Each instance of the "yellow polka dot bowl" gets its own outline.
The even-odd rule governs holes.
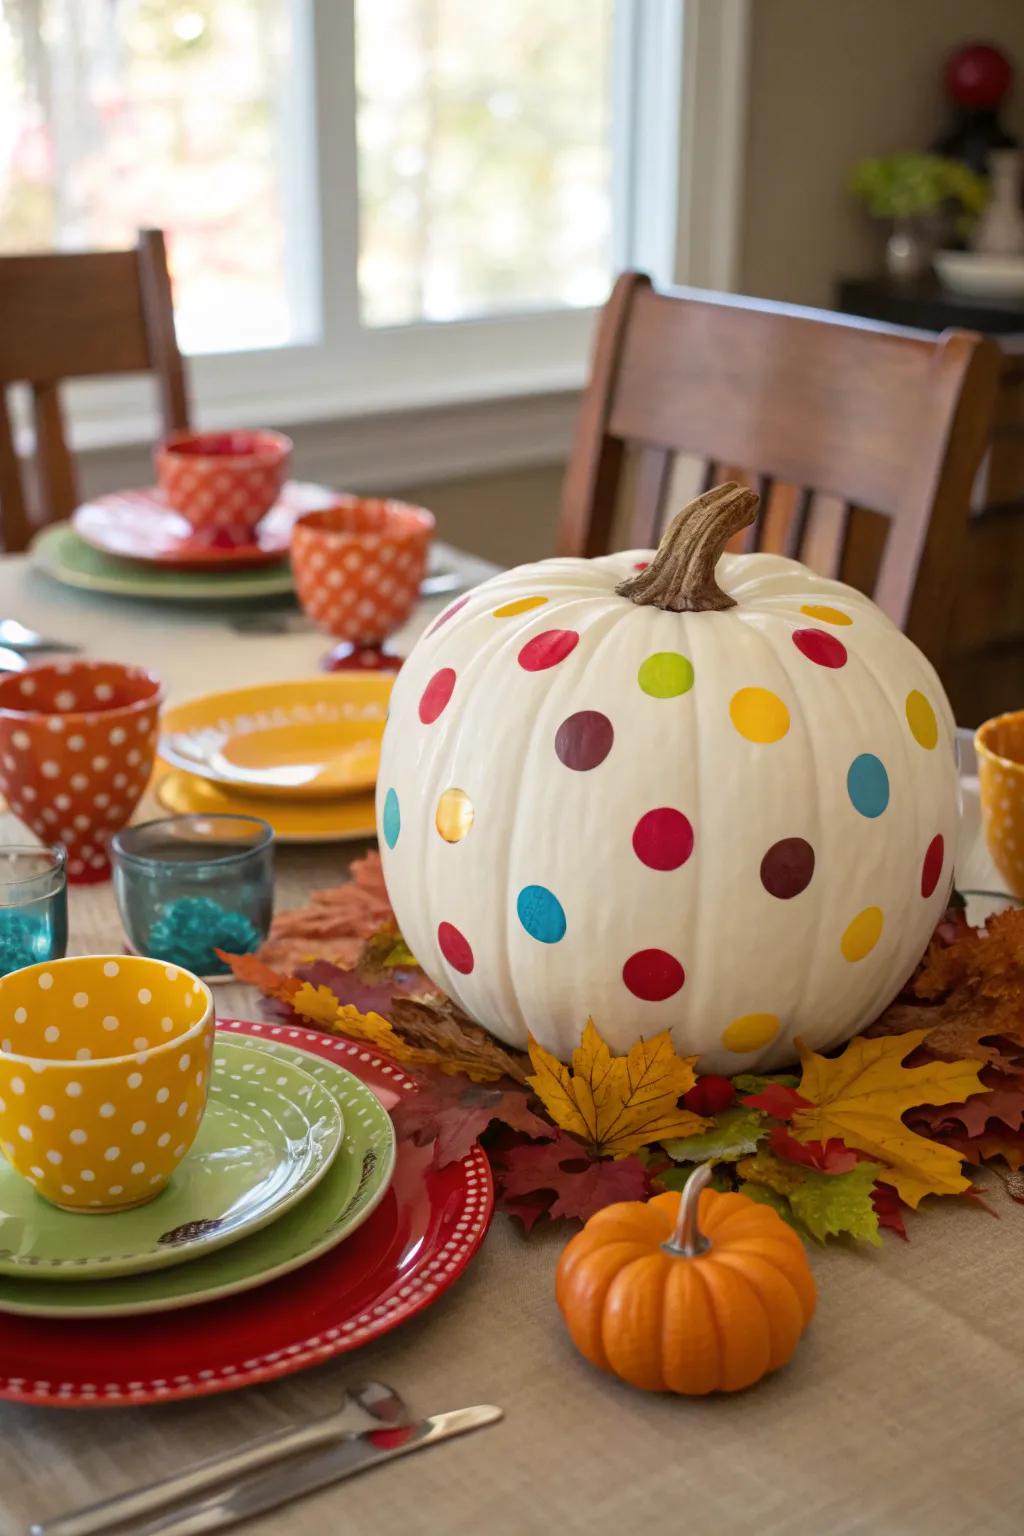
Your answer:
[[[206,1108],[214,1036],[214,1007],[209,987],[188,971],[151,958],[118,956],[77,957],[37,964],[12,973],[0,980],[0,1146],[10,1163],[45,1199],[64,1209],[82,1212],[109,1212],[141,1205],[162,1191],[191,1146]]]
[[[1024,710],[1002,714],[986,722],[976,731],[975,744],[978,759],[981,812],[986,841],[993,860],[1009,891],[1017,896],[1024,896]]]

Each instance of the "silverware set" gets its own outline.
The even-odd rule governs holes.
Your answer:
[[[20,672],[30,665],[32,655],[50,652],[77,653],[81,648],[74,644],[47,638],[25,626],[15,619],[3,618],[0,622],[0,672]]]
[[[412,1420],[401,1396],[386,1384],[370,1381],[345,1392],[338,1408],[327,1415],[266,1435],[237,1450],[209,1458],[167,1478],[42,1523],[32,1524],[29,1536],[95,1536],[99,1532],[130,1531],[132,1536],[196,1536],[228,1527],[362,1471],[500,1420],[503,1410],[492,1405],[479,1405]],[[357,1432],[344,1428],[347,1407],[354,1402],[376,1422],[369,1428]]]

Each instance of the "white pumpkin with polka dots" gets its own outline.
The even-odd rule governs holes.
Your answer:
[[[524,1048],[528,1033],[566,1060],[589,1015],[616,1053],[663,1029],[708,1072],[772,1069],[794,1060],[797,1036],[819,1051],[836,1046],[876,1017],[910,975],[943,910],[951,882],[959,802],[952,713],[932,666],[867,597],[781,556],[719,554],[730,534],[753,519],[757,498],[738,487],[721,487],[677,517],[656,556],[637,550],[592,560],[555,559],[520,567],[489,580],[450,606],[420,640],[395,681],[378,782],[378,820],[386,883],[400,928],[424,969],[467,1013],[505,1041]]]

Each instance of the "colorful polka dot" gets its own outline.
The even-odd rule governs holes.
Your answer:
[[[638,859],[649,868],[661,871],[670,871],[678,868],[692,855],[694,836],[691,824],[685,815],[674,808],[661,807],[647,812],[635,825],[631,844]]]
[[[872,753],[863,753],[853,760],[847,774],[847,789],[850,800],[856,810],[865,818],[875,818],[884,812],[889,802],[890,790],[888,775],[882,761]]]
[[[442,955],[452,968],[462,974],[470,974],[473,970],[475,961],[471,945],[458,928],[447,922],[441,922],[437,931],[438,944]]]
[[[428,635],[432,634],[446,623],[468,603],[472,594],[467,594],[454,603],[441,614],[427,632]]]
[[[456,672],[451,668],[443,668],[434,674],[426,686],[419,702],[419,718],[423,724],[432,724],[437,720],[450,701],[456,680]]]
[[[839,626],[846,626],[851,625],[853,621],[850,615],[841,610],[830,606],[809,604],[810,605],[802,605],[800,611],[807,616],[823,622]]]
[[[933,708],[925,696],[919,690],[912,690],[907,696],[905,707],[907,721],[912,734],[917,742],[928,751],[934,749],[938,740],[938,724]]]
[[[848,961],[855,962],[864,958],[874,949],[881,935],[884,921],[882,910],[875,905],[866,908],[853,919],[844,931],[841,941],[841,952]]]
[[[401,827],[401,816],[399,799],[394,787],[388,789],[385,799],[382,816],[382,831],[388,847],[393,850],[399,838]]]
[[[824,631],[815,629],[800,629],[793,633],[792,638],[796,647],[807,659],[820,666],[831,669],[837,669],[845,666],[848,656],[846,648],[840,640]]]
[[[762,858],[760,869],[761,884],[769,894],[781,900],[788,900],[802,893],[812,881],[815,865],[815,853],[809,842],[799,837],[789,837],[778,841],[769,848]]]
[[[532,610],[546,604],[549,599],[545,596],[536,595],[508,602],[493,610],[492,617],[501,618],[513,617]]]
[[[658,652],[647,657],[638,670],[638,682],[642,691],[654,698],[673,698],[685,693],[693,686],[694,678],[693,666],[687,657],[677,652]]]
[[[648,568],[650,564],[650,560],[640,560],[642,561],[635,562],[633,568],[635,572],[642,572]]]
[[[677,993],[685,982],[685,973],[682,965],[674,956],[663,950],[653,948],[636,952],[628,958],[623,967],[623,980],[627,989],[640,1000],[656,1002],[663,1001]]]
[[[526,933],[539,942],[547,944],[558,943],[564,936],[567,924],[564,909],[552,891],[542,885],[530,885],[521,890],[517,899],[517,916]]]
[[[721,1042],[726,1049],[738,1054],[750,1053],[768,1044],[776,1035],[780,1027],[780,1019],[773,1013],[751,1013],[736,1018],[722,1031]]]
[[[926,899],[934,893],[941,875],[944,859],[944,840],[942,834],[937,834],[930,843],[926,851],[922,866],[921,879],[921,896]]]
[[[733,726],[745,739],[758,744],[771,744],[783,738],[789,730],[790,718],[787,706],[775,693],[761,687],[747,687],[737,691],[732,697],[729,708]]]
[[[555,750],[559,759],[566,767],[578,771],[586,771],[596,768],[605,760],[611,750],[614,739],[613,725],[607,716],[598,711],[584,710],[567,717],[558,728],[555,739]]]
[[[453,787],[444,791],[438,801],[435,816],[436,829],[442,838],[449,843],[456,843],[462,840],[470,830],[473,824],[475,813],[473,805],[468,795],[462,789]]]
[[[532,672],[545,670],[556,665],[567,658],[579,643],[578,631],[553,629],[538,634],[525,643],[518,655],[519,664],[524,670]]]

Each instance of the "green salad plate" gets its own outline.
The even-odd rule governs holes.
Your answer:
[[[93,548],[67,523],[57,523],[39,532],[30,546],[34,564],[49,577],[64,585],[93,592],[172,602],[189,602],[239,600],[285,595],[293,592],[293,578],[287,559],[269,565],[221,571],[191,571],[119,559]]]
[[[214,1059],[208,1102],[195,1142],[165,1189],[145,1205],[117,1213],[68,1212],[50,1205],[0,1156],[0,1276],[17,1276],[16,1291],[26,1280],[88,1284],[95,1279],[168,1269],[234,1243],[274,1221],[311,1191],[328,1171],[343,1144],[345,1121],[336,1096],[294,1061],[281,1061],[271,1074],[244,1043],[219,1040]],[[62,1283],[54,1288],[66,1298],[70,1287]]]
[[[231,1072],[245,1077],[245,1088],[238,1089],[242,1103],[256,1096],[259,1082],[276,1088],[279,1077],[291,1084],[293,1072],[310,1078],[333,1099],[345,1122],[341,1147],[315,1188],[278,1219],[258,1232],[178,1267],[114,1278],[87,1278],[72,1286],[19,1271],[18,1279],[0,1274],[0,1311],[57,1318],[126,1316],[187,1307],[254,1288],[304,1265],[337,1245],[365,1221],[386,1193],[395,1168],[395,1138],[390,1116],[372,1091],[344,1068],[292,1047],[275,1042],[219,1041],[215,1060],[230,1060]],[[118,1216],[72,1218],[85,1222],[122,1221]]]

